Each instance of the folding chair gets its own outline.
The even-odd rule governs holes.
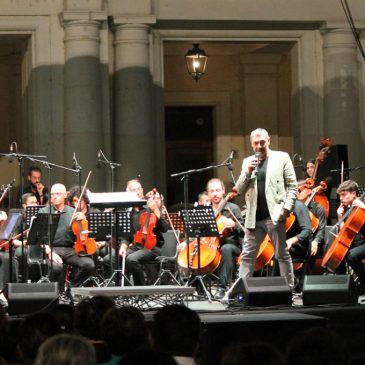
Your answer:
[[[179,237],[179,233],[177,233],[178,237],[176,237],[173,230],[170,230],[163,234],[165,242],[161,250],[162,250],[161,255],[155,258],[159,263],[159,272],[158,277],[154,284],[155,285],[162,285],[165,281],[163,280],[167,277],[168,282],[176,284],[181,285],[179,278],[179,270],[177,262],[178,251],[177,248],[179,241],[176,239]]]

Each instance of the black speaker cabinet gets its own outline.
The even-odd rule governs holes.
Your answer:
[[[309,275],[305,276],[303,288],[303,305],[341,304],[357,303],[358,299],[358,293],[354,282],[352,276],[348,275]]]
[[[292,298],[290,289],[287,282],[286,278],[282,277],[251,277],[237,280],[231,290],[229,296],[230,302],[234,305],[240,304],[245,306],[266,307],[280,305],[292,305]]]
[[[58,283],[54,282],[50,283],[8,283],[8,312],[10,315],[19,314],[26,314],[40,310],[48,306],[53,305],[58,303]]]

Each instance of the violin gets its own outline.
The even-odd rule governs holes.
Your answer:
[[[146,211],[141,213],[139,218],[140,228],[134,235],[134,244],[141,244],[145,249],[152,250],[156,246],[157,240],[155,233],[154,235],[154,230],[156,226],[158,220],[156,214],[152,212],[149,206]],[[156,188],[152,190],[152,194],[149,199],[155,199],[157,192]],[[149,192],[146,196],[151,195]]]
[[[79,254],[85,252],[89,255],[94,255],[97,249],[96,243],[94,239],[88,237],[89,230],[88,229],[88,222],[86,219],[78,220],[74,220],[75,215],[80,209],[80,204],[83,196],[85,192],[86,187],[91,174],[91,170],[88,175],[83,188],[80,194],[79,198],[75,196],[73,202],[76,203],[75,210],[72,216],[71,221],[71,228],[73,232],[76,237],[76,241],[74,247],[76,254]]]
[[[72,226],[72,230],[75,235],[77,239],[75,243],[74,247],[76,254],[80,253],[85,252],[89,255],[94,255],[97,249],[95,240],[92,238],[88,237],[88,221],[85,219],[81,220],[77,220],[73,221]]]

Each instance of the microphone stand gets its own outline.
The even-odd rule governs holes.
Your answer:
[[[229,159],[226,166],[227,166],[231,177],[231,181],[233,185],[233,187],[236,185],[236,181],[234,176],[233,171],[232,161]]]
[[[102,159],[98,158],[98,162],[109,165],[111,172],[111,192],[114,192],[114,169],[121,166],[121,164],[108,160],[102,151],[100,149],[100,154],[102,157]]]
[[[189,181],[189,177],[191,174],[198,173],[209,170],[216,169],[223,166],[227,166],[231,165],[231,161],[229,159],[218,165],[213,165],[197,169],[193,169],[177,173],[171,174],[170,177],[178,177],[182,176],[181,181],[185,182],[184,183],[184,209],[186,212],[186,225],[189,226],[190,224],[188,208],[188,202],[189,198],[188,191]],[[191,269],[189,263],[189,238],[190,240],[188,229],[185,229],[185,239],[187,247],[187,269],[188,277],[190,279]],[[187,284],[188,286],[189,280],[188,280]]]
[[[35,160],[42,159],[46,159],[47,157],[48,156],[38,155],[33,155],[18,153],[11,152],[9,153],[0,153],[0,156],[11,158],[13,157],[18,159],[19,168],[20,188],[21,196],[23,195],[24,189],[24,159]],[[39,160],[39,161],[44,162],[43,160]]]
[[[0,153],[0,156],[2,156],[10,158],[17,158],[18,162],[19,170],[20,195],[22,198],[24,191],[24,159],[30,159],[28,160],[39,159],[46,159],[47,157],[48,156],[38,155],[32,155],[14,152],[9,152],[11,153]],[[22,234],[22,248],[21,252],[22,260],[22,281],[25,282],[25,266],[24,243],[24,238]],[[11,207],[11,196],[9,193],[9,211]],[[20,202],[16,202],[16,203],[20,203],[21,206],[21,200]],[[9,262],[10,266],[13,263]],[[9,246],[9,250],[11,249]]]

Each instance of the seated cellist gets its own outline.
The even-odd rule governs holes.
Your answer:
[[[222,236],[220,240],[221,261],[218,268],[219,286],[216,296],[217,299],[222,299],[232,279],[233,263],[235,258],[241,254],[241,240],[244,234],[243,231],[243,219],[239,207],[235,204],[228,201],[224,203],[225,189],[223,181],[217,178],[213,178],[207,182],[207,192],[214,212],[219,211],[223,222],[228,233]]]
[[[359,233],[355,237],[351,244],[346,256],[346,261],[356,274],[358,279],[358,290],[359,294],[365,294],[365,272],[362,261],[365,257],[365,225],[363,225]],[[337,192],[341,203],[337,210],[338,219],[341,220],[348,210],[354,207],[359,207],[365,209],[365,204],[358,196],[358,184],[354,181],[348,180],[339,185]],[[346,222],[346,218],[340,225],[340,229]],[[341,271],[341,265],[338,270]],[[342,269],[343,271],[343,264]]]

